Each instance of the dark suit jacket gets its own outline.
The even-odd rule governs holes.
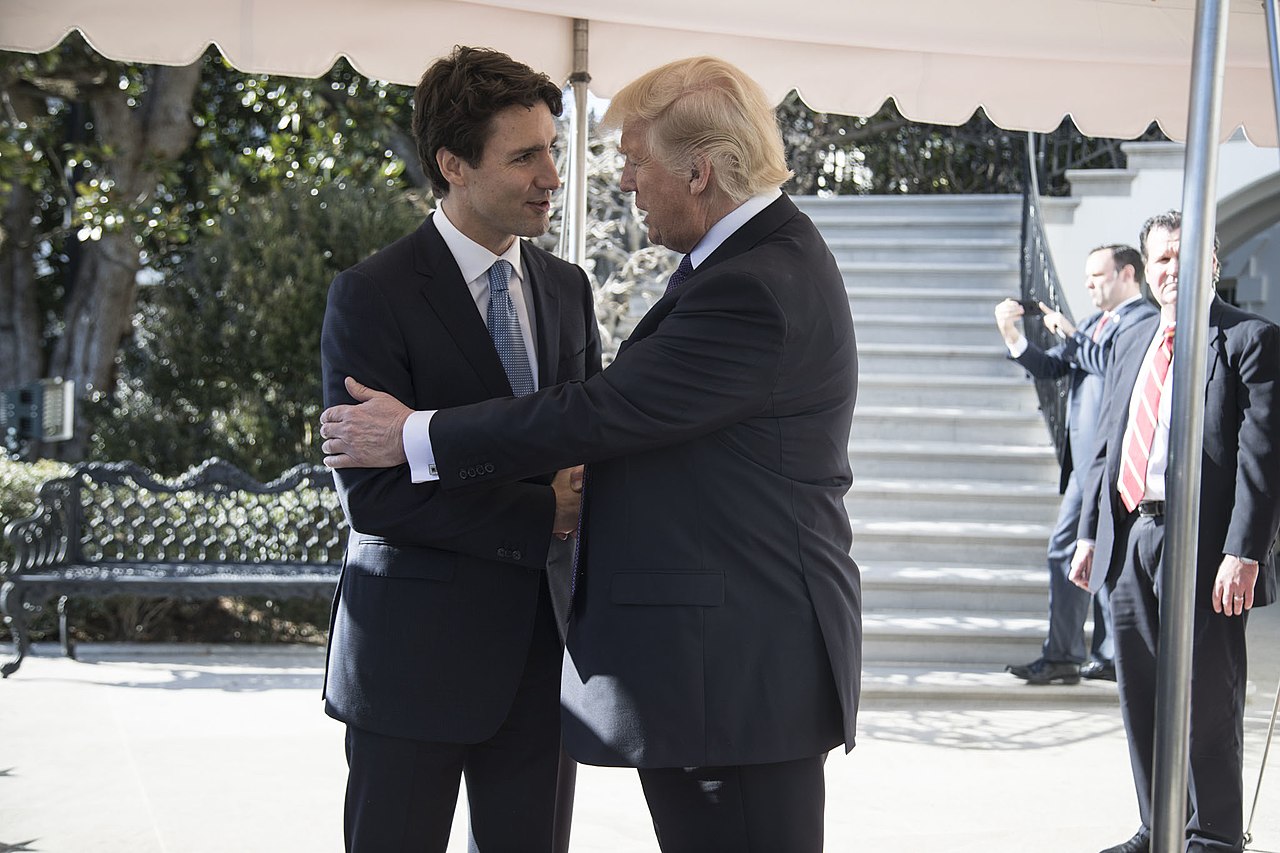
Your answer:
[[[332,621],[325,692],[327,713],[343,721],[384,735],[449,742],[477,742],[495,733],[512,702],[528,653],[542,574],[554,552],[550,547],[554,500],[546,463],[485,494],[444,493],[435,483],[412,484],[408,468],[336,470],[337,487],[351,530]],[[322,361],[326,406],[353,402],[342,385],[349,375],[418,409],[454,406],[512,394],[486,326],[451,254],[430,217],[419,229],[338,276],[331,286],[322,337]],[[582,271],[524,242],[521,249],[530,309],[535,317],[540,384],[586,379],[600,369],[600,347],[590,287]],[[549,579],[566,601],[571,547],[557,541],[562,576]]]
[[[1116,318],[1104,326],[1099,341],[1092,340],[1093,329],[1104,315],[1098,311],[1085,318],[1070,337],[1046,351],[1029,342],[1026,350],[1015,360],[1037,379],[1055,379],[1069,375],[1066,445],[1063,449],[1059,490],[1064,493],[1072,471],[1086,471],[1094,454],[1094,435],[1099,416],[1105,371],[1112,347],[1118,334],[1143,319],[1158,315],[1157,306],[1145,299],[1138,299],[1119,308]]]
[[[861,633],[859,572],[848,553],[852,534],[842,499],[852,482],[847,447],[857,383],[856,347],[846,292],[837,265],[811,221],[784,196],[749,221],[714,252],[677,291],[654,304],[608,369],[585,383],[573,383],[513,401],[497,401],[436,414],[430,431],[444,488],[449,490],[525,477],[543,461],[587,463],[583,570],[571,623],[562,689],[566,746],[575,759],[592,764],[650,767],[725,765],[774,762],[821,754],[843,741],[852,748],[860,682]]]
[[[1276,574],[1271,551],[1280,518],[1280,329],[1268,321],[1234,307],[1215,297],[1210,309],[1206,376],[1196,600],[1200,606],[1212,607],[1212,587],[1224,553],[1261,561],[1255,592],[1255,606],[1267,605],[1276,599]],[[1117,491],[1129,405],[1145,353],[1161,323],[1158,317],[1143,321],[1118,343],[1104,394],[1105,415],[1096,456],[1091,465],[1079,531],[1082,538],[1096,538],[1092,572],[1104,571],[1113,583],[1123,566],[1125,555],[1116,545],[1117,531],[1128,516]]]

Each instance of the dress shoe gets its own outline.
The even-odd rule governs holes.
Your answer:
[[[1095,680],[1116,681],[1116,669],[1113,661],[1105,661],[1093,659],[1081,666],[1079,675],[1083,678]]]
[[[1121,844],[1105,849],[1100,853],[1149,853],[1150,847],[1150,835],[1149,831],[1143,828],[1129,840]]]
[[[1020,675],[1030,685],[1047,685],[1058,680],[1064,684],[1077,684],[1080,680],[1080,666],[1074,663],[1064,662],[1052,662],[1041,659],[1026,666],[1025,675]]]
[[[1036,659],[1038,660],[1025,664],[1020,664],[1016,665],[1012,664],[1006,666],[1006,671],[1017,677],[1025,680],[1028,676],[1031,668],[1043,663],[1043,659]]]

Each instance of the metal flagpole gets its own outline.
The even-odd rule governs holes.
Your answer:
[[[1228,13],[1227,0],[1197,0],[1183,195],[1171,427],[1167,488],[1168,497],[1162,570],[1153,790],[1152,850],[1156,853],[1180,853],[1185,847],[1190,711],[1190,691],[1203,427],[1203,391],[1206,372],[1207,324],[1211,287],[1216,206],[1217,160]]]

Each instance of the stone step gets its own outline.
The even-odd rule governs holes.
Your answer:
[[[884,479],[857,476],[844,501],[850,517],[863,520],[905,519],[918,518],[939,521],[994,521],[1052,525],[1056,520],[1060,499],[1055,483],[1025,482],[999,482]]]
[[[944,346],[1001,347],[992,317],[980,315],[949,317],[943,322],[922,306],[918,312],[893,314],[862,311],[851,305],[854,322],[856,339],[860,348],[865,344],[878,344],[909,346],[912,342],[927,341],[932,344]]]
[[[890,287],[865,284],[846,285],[851,309],[857,315],[925,314],[933,324],[941,325],[956,317],[987,319],[990,323],[993,342],[999,344],[1000,340],[993,314],[995,306],[1004,298],[1014,295],[1002,288],[968,288],[962,287],[912,288]]]
[[[1106,681],[1083,680],[1075,685],[1029,685],[1004,670],[1004,664],[987,666],[979,665],[880,664],[864,665],[862,672],[862,708],[891,707],[899,702],[936,701],[950,708],[967,703],[997,703],[1001,708],[1025,704],[1075,705],[1116,705],[1118,701],[1116,683]]]
[[[826,242],[838,262],[901,262],[908,259],[913,262],[974,263],[1004,262],[1017,255],[1021,247],[1020,234],[1012,233],[1002,236],[937,236],[922,238],[917,235],[903,237],[881,234],[863,234],[861,228],[841,229],[827,237]]]
[[[1060,476],[1055,452],[1052,447],[1041,445],[997,445],[950,442],[904,441],[851,441],[849,451],[855,478],[923,480],[964,480],[1055,483]]]
[[[1052,530],[1051,525],[1028,522],[996,523],[992,522],[879,519],[850,518],[853,535],[852,554],[855,560],[868,562],[914,560],[933,562],[953,560],[961,564],[1038,565],[1044,558],[1045,547]]]
[[[837,264],[847,287],[893,287],[909,292],[917,290],[954,289],[987,289],[1005,296],[1016,296],[1020,289],[1020,270],[1015,258],[1011,260],[984,262],[925,262],[914,260],[845,262]],[[989,324],[994,328],[994,318],[988,317]],[[932,312],[924,312],[934,319]]]
[[[859,404],[855,410],[852,429],[853,440],[888,440],[974,442],[1001,444],[1048,445],[1051,439],[1039,411],[968,409],[956,407],[876,406]]]
[[[1025,565],[961,564],[954,561],[889,560],[859,561],[862,578],[864,610],[868,612],[884,612],[894,610],[936,610],[1012,614],[1040,617],[1048,611],[1048,574],[1042,558],[1038,568],[1030,568]]]
[[[1000,672],[1008,663],[1025,662],[1038,658],[1047,629],[1047,617],[1017,613],[972,613],[953,609],[933,610],[863,610],[863,660],[869,664],[924,664],[947,667],[957,664],[986,667]]]
[[[1038,399],[1031,383],[1020,377],[991,377],[900,374],[874,374],[859,377],[857,406],[881,407],[892,406],[937,409],[968,409],[1019,412],[1038,412]]]
[[[838,240],[842,237],[885,238],[892,240],[927,240],[932,237],[947,240],[1005,238],[1019,240],[1021,232],[1021,200],[1019,196],[857,196],[807,197],[795,200],[798,207],[811,217],[828,240]]]
[[[1008,358],[1008,350],[1004,346],[931,344],[865,343],[860,341],[858,347],[859,375],[878,373],[924,373],[936,375],[952,375],[1014,377],[1026,376],[1024,369]]]

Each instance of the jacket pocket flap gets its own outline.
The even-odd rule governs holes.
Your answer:
[[[724,602],[724,578],[722,573],[712,572],[625,572],[615,574],[612,579],[611,601],[618,604],[720,606]]]
[[[389,543],[368,540],[351,544],[348,549],[347,564],[364,574],[383,577],[410,578],[443,581],[452,580],[455,571],[457,559],[454,553],[431,548],[393,545]]]

